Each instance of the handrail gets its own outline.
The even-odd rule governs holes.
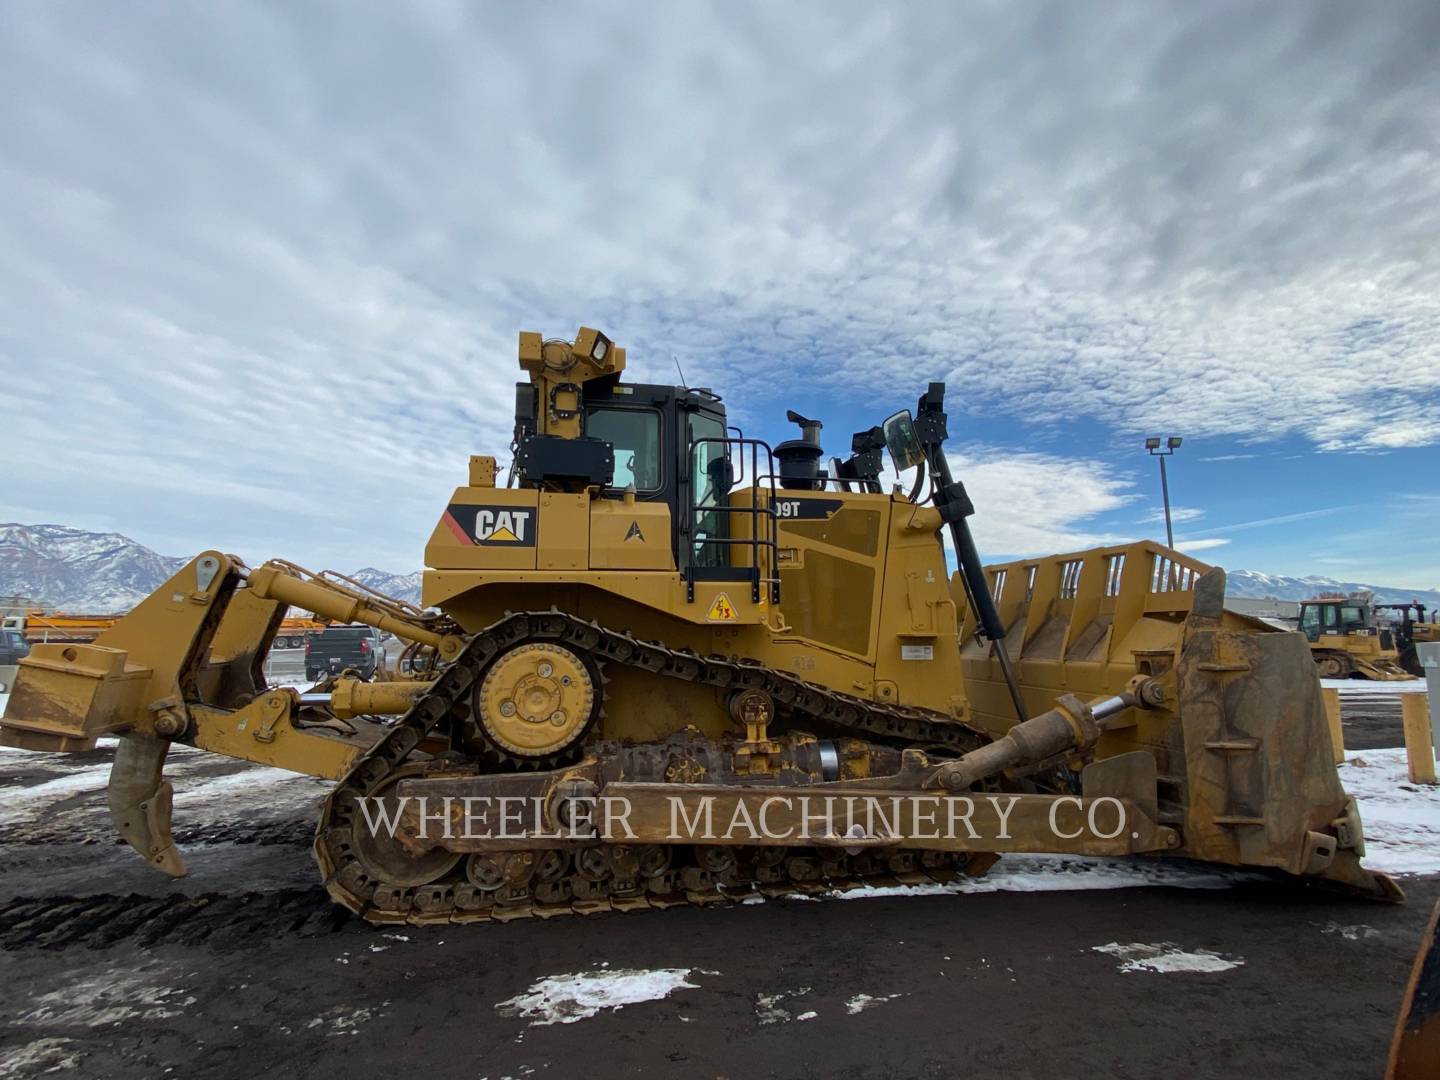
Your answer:
[[[745,452],[748,447],[750,458],[750,475],[756,479],[750,488],[750,506],[732,506],[728,500],[733,488],[722,495],[717,491],[714,504],[694,503],[689,510],[691,526],[701,513],[731,515],[748,514],[752,522],[748,537],[716,536],[697,537],[692,532],[688,534],[688,542],[697,549],[714,545],[725,552],[737,545],[749,546],[751,552],[750,575],[753,602],[760,602],[762,585],[769,585],[770,603],[779,603],[780,593],[774,478],[775,470],[772,449],[765,440],[727,435],[691,438],[687,457],[687,466],[692,472],[696,446],[706,443],[718,443],[724,445],[726,458],[731,459],[730,449],[733,445],[743,474]],[[705,567],[697,566],[693,560],[686,564],[687,601],[694,602],[694,582],[705,579]],[[760,500],[761,476],[759,460],[762,449],[766,458],[769,501],[763,505]],[[762,560],[761,550],[769,553],[768,567]]]

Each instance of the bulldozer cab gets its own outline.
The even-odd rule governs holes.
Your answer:
[[[1335,599],[1322,599],[1303,602],[1301,606],[1299,625],[1301,631],[1311,643],[1318,642],[1322,636],[1343,636],[1352,633],[1369,631],[1375,627],[1373,613],[1364,605],[1354,601]]]
[[[768,502],[758,494],[768,481],[769,446],[728,426],[722,397],[708,389],[622,382],[618,374],[585,382],[577,402],[575,447],[588,448],[607,464],[584,473],[578,484],[568,484],[566,474],[552,470],[533,448],[545,449],[546,435],[536,433],[542,405],[531,383],[518,384],[518,487],[548,490],[556,486],[590,490],[599,501],[665,508],[673,565],[691,585],[698,580],[748,582],[757,601],[767,563],[756,548],[774,545],[773,531],[762,522]],[[646,525],[637,517],[620,538],[620,544],[646,539]],[[750,490],[731,492],[748,481]]]

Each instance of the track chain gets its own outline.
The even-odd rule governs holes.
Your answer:
[[[464,863],[445,880],[416,887],[389,883],[371,876],[354,848],[355,830],[364,827],[359,800],[381,789],[434,728],[459,704],[496,656],[522,643],[542,641],[562,644],[599,661],[719,689],[757,689],[771,696],[782,718],[806,720],[907,745],[938,746],[964,753],[990,741],[982,732],[939,712],[865,700],[826,688],[750,660],[672,649],[557,611],[512,613],[476,634],[456,660],[440,672],[430,690],[365,753],[325,799],[313,849],[331,899],[373,923],[460,923],[722,902],[757,894],[768,896],[824,892],[867,885],[953,880],[958,870],[981,872],[994,858],[966,859],[932,851],[864,852],[853,858],[833,849],[787,848],[730,849],[679,845],[602,845],[583,865],[566,855],[562,869],[551,863],[522,881],[483,890],[463,876]],[[545,852],[535,851],[537,865]]]

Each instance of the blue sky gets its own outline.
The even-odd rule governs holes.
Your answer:
[[[1141,447],[1146,434],[1184,436],[1171,471],[1181,544],[1221,565],[1424,588],[1440,579],[1440,71],[1440,6],[1319,4],[809,4],[519,5],[306,3],[189,6],[22,5],[8,12],[0,47],[0,367],[8,398],[0,519],[118,530],[170,555],[217,545],[255,560],[274,553],[315,565],[410,570],[469,453],[506,450],[518,330],[568,337],[583,322],[629,346],[634,375],[669,382],[678,355],[690,380],[720,388],[748,430],[783,439],[787,406],[824,419],[831,452],[937,377],[949,382],[956,467],[973,489],[981,550],[995,558],[1161,534],[1157,468]]]

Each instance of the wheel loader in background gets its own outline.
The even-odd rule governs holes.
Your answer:
[[[1004,852],[1179,856],[1282,873],[1385,900],[1401,898],[1392,881],[1363,867],[1362,823],[1335,770],[1315,669],[1302,638],[1222,610],[1224,574],[1155,544],[1140,543],[983,568],[967,523],[974,508],[945,458],[944,384],[932,383],[917,405],[854,437],[850,457],[822,462],[821,424],[792,413],[801,435],[773,448],[728,426],[723,401],[709,390],[625,382],[625,350],[588,327],[572,343],[521,334],[513,464],[501,483],[493,457],[474,456],[425,546],[423,609],[279,560],[251,569],[219,550],[204,552],[92,644],[35,646],[0,722],[0,743],[43,751],[78,750],[118,735],[108,797],[116,830],[159,870],[185,872],[170,833],[171,789],[161,772],[172,743],[335,780],[318,819],[313,852],[331,897],[372,922],[470,922],[841,888],[875,880],[920,882],[980,873]],[[404,681],[329,680],[309,692],[265,685],[260,662],[290,606],[336,622],[368,624],[408,642]],[[917,476],[911,495],[881,488],[884,451]],[[959,565],[950,575],[942,534],[949,533]]]
[[[1414,677],[1402,667],[1394,630],[1378,623],[1373,593],[1366,591],[1349,594],[1326,594],[1301,603],[1298,628],[1308,641],[1320,675],[1325,678],[1361,678],[1379,681],[1405,680]]]

